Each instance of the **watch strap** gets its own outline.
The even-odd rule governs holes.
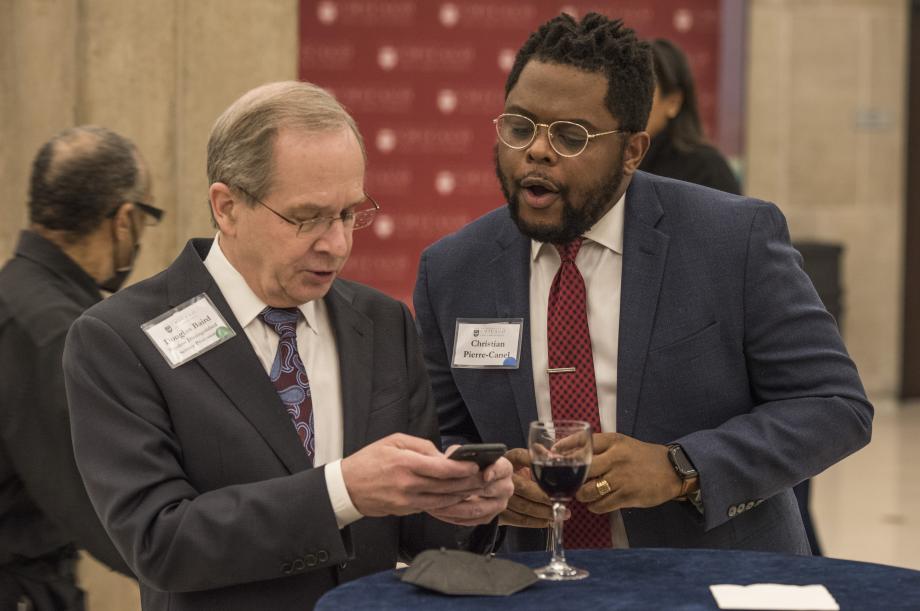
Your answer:
[[[698,490],[698,473],[690,460],[679,444],[673,443],[667,445],[668,451],[668,457],[675,472],[681,480],[681,487],[679,495],[675,498],[682,500],[686,500],[690,494]]]
[[[693,482],[693,478],[688,478],[686,479],[682,479],[681,484],[681,488],[679,498],[686,498],[689,491]]]

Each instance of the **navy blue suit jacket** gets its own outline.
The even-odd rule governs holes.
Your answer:
[[[689,503],[669,502],[655,508],[623,510],[630,546],[711,547],[810,553],[791,487],[831,465],[869,442],[873,412],[834,322],[821,303],[790,241],[784,217],[773,204],[637,172],[627,190],[618,352],[617,429],[622,433],[652,443],[680,442],[699,471],[705,514],[701,515]],[[439,414],[443,442],[473,441],[504,442],[510,447],[525,447],[528,422],[537,419],[528,326],[547,322],[530,320],[529,292],[530,240],[521,235],[503,206],[429,247],[422,255],[415,293],[415,308]],[[524,318],[525,324],[519,370],[451,369],[456,318]],[[543,548],[541,531],[511,531],[507,542],[512,549]]]

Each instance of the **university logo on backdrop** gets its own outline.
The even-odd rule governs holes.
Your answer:
[[[702,114],[709,134],[714,134],[720,12],[720,0],[641,0],[552,2],[544,0],[516,0],[439,2],[434,0],[300,0],[300,77],[330,89],[355,117],[368,145],[367,188],[383,207],[371,230],[356,235],[353,254],[342,275],[378,288],[410,304],[419,254],[425,246],[503,203],[493,166],[494,128],[490,120],[502,112],[505,81],[514,61],[516,50],[539,24],[562,11],[578,17],[592,10],[622,19],[644,37],[664,36],[673,39],[687,51],[697,79]]]

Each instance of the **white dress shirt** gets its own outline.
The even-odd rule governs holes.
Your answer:
[[[303,316],[298,321],[296,329],[297,349],[310,380],[315,440],[314,467],[324,466],[324,474],[331,503],[340,529],[363,517],[351,501],[341,472],[341,460],[343,456],[343,424],[340,373],[337,348],[326,307],[321,298],[298,306]],[[241,326],[268,376],[281,340],[275,331],[257,316],[267,305],[258,298],[241,275],[228,260],[219,247],[219,232],[204,263]]]
[[[587,232],[576,258],[576,264],[585,282],[587,298],[587,315],[591,341],[597,389],[600,425],[603,432],[616,432],[617,365],[625,202],[625,193],[612,208]],[[529,290],[531,326],[530,330],[534,385],[538,416],[543,421],[552,421],[552,414],[549,391],[547,332],[548,298],[552,282],[561,264],[561,259],[553,244],[531,241],[531,270]],[[614,547],[629,547],[620,511],[611,513],[612,543]]]

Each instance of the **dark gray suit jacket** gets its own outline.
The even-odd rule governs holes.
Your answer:
[[[410,555],[426,545],[451,544],[455,530],[422,517],[361,519],[339,532],[328,496],[322,469],[311,469],[291,421],[250,344],[202,261],[212,240],[193,240],[167,271],[128,288],[87,311],[73,326],[66,343],[64,362],[75,455],[91,499],[116,546],[139,577],[144,610],[308,609],[323,592],[346,580],[393,567],[399,555]],[[340,358],[345,457],[378,439],[398,431],[437,440],[436,418],[414,325],[405,306],[371,289],[338,279],[326,298]],[[204,291],[236,332],[235,338],[172,370],[139,325]]]
[[[784,217],[773,204],[637,172],[627,190],[618,352],[617,431],[653,443],[680,442],[699,471],[705,517],[687,503],[669,502],[655,508],[624,510],[624,521],[631,546],[712,547],[810,553],[791,487],[831,465],[869,442],[873,411],[831,316],[826,312],[791,245]],[[530,243],[515,227],[505,207],[488,214],[430,247],[422,256],[414,301],[445,444],[465,440],[506,443],[510,447],[526,447],[527,424],[537,418],[530,353],[529,263]],[[456,318],[524,318],[525,324],[519,370],[450,369]],[[543,548],[541,531],[508,532],[511,548]]]

